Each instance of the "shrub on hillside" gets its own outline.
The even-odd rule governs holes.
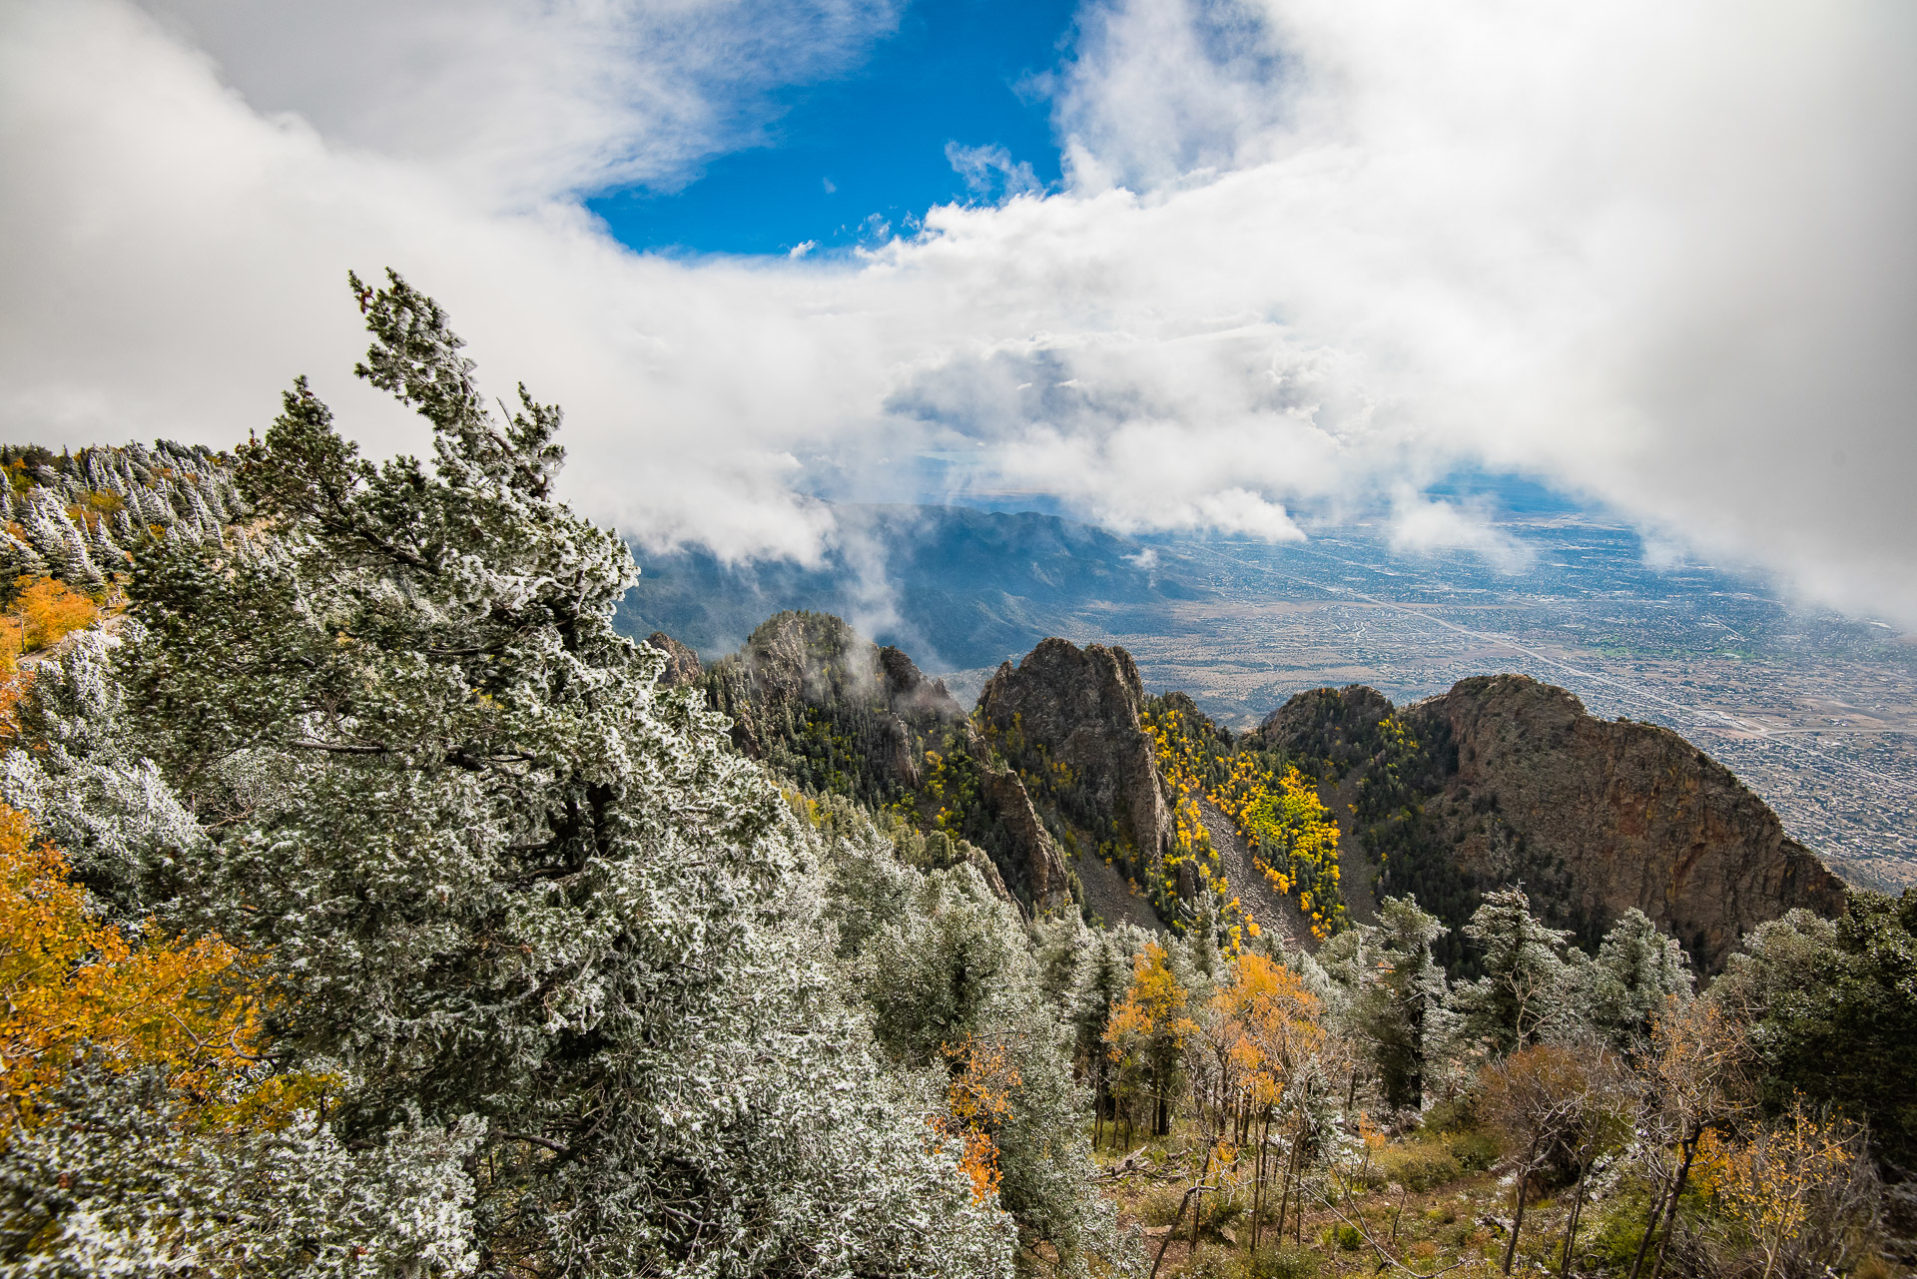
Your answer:
[[[1461,1161],[1443,1144],[1420,1140],[1389,1147],[1379,1153],[1376,1164],[1386,1183],[1394,1182],[1414,1192],[1423,1192],[1445,1185],[1463,1176],[1465,1170]]]

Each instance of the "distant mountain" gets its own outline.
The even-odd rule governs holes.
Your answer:
[[[850,506],[838,508],[840,537],[817,568],[779,561],[730,566],[702,549],[655,555],[634,548],[643,575],[621,605],[616,625],[636,638],[660,630],[706,654],[734,650],[769,614],[802,609],[831,613],[852,621],[879,643],[905,647],[932,670],[985,668],[1028,650],[1044,636],[1081,627],[1067,624],[1074,616],[1203,597],[1204,585],[1158,569],[1158,551],[1146,544],[1054,516],[933,506]]]
[[[1076,903],[1090,917],[1178,929],[1283,930],[1303,941],[1373,917],[1380,896],[1410,892],[1455,931],[1492,888],[1522,881],[1543,914],[1590,946],[1627,911],[1638,908],[1679,939],[1702,971],[1716,971],[1750,928],[1800,905],[1831,916],[1844,910],[1844,887],[1731,773],[1668,729],[1589,717],[1573,694],[1516,674],[1463,680],[1447,694],[1399,709],[1371,688],[1316,689],[1293,697],[1253,731],[1233,736],[1181,694],[1149,697],[1125,649],[1046,638],[1018,663],[1001,664],[970,715],[897,648],[876,646],[827,613],[785,612],[758,626],[739,652],[703,666],[662,634],[650,641],[673,656],[672,682],[699,682],[711,705],[733,718],[735,742],[818,798],[840,794],[934,841],[915,854],[937,864],[970,859],[1027,912]],[[1454,967],[1467,960],[1455,932],[1445,955]]]

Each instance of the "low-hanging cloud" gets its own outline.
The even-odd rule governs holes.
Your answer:
[[[1052,81],[1068,177],[1050,193],[1010,183],[998,203],[928,210],[921,231],[849,257],[665,260],[619,247],[576,201],[608,182],[674,183],[770,124],[769,89],[846,66],[893,21],[889,6],[823,3],[805,10],[746,4],[383,6],[337,24],[309,5],[290,41],[252,15],[294,10],[199,0],[7,0],[0,8],[0,256],[11,284],[0,327],[0,430],[59,443],[163,434],[226,445],[266,420],[291,376],[309,371],[370,449],[418,448],[418,429],[342,377],[360,343],[342,276],[392,263],[447,304],[495,388],[517,378],[568,407],[569,493],[654,546],[700,540],[724,555],[814,557],[834,534],[820,486],[907,497],[933,456],[951,487],[1042,492],[1119,529],[1216,528],[1278,540],[1355,510],[1388,510],[1405,543],[1509,553],[1470,513],[1419,496],[1459,465],[1521,471],[1612,506],[1657,538],[1777,572],[1807,597],[1917,622],[1917,532],[1902,490],[1915,472],[1917,85],[1906,73],[1917,13],[1902,3],[1519,5],[1493,0],[1417,8],[1371,0],[1116,0],[1087,6],[1074,58]],[[504,46],[518,47],[496,101],[485,94]],[[985,139],[953,153],[997,174]]]

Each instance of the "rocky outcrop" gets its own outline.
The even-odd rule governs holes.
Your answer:
[[[1007,769],[985,774],[984,798],[1003,828],[1020,863],[1033,908],[1041,912],[1060,908],[1070,901],[1069,874],[1058,846],[1041,821],[1026,788],[1016,774]]]
[[[1017,761],[1038,755],[1047,767],[1063,769],[1056,790],[1068,815],[1105,814],[1117,819],[1122,833],[1147,857],[1159,854],[1170,845],[1171,818],[1160,787],[1153,745],[1139,721],[1145,694],[1136,666],[1125,649],[1094,644],[1081,649],[1061,638],[1043,640],[1016,668],[1007,661],[984,687],[979,704],[979,721],[1007,757]]]
[[[1373,862],[1389,851],[1386,891],[1405,891],[1407,874],[1423,874],[1415,890],[1454,925],[1485,888],[1522,880],[1547,913],[1588,941],[1629,908],[1639,908],[1681,941],[1704,971],[1717,971],[1746,932],[1796,906],[1834,915],[1844,909],[1844,887],[1810,850],[1787,835],[1773,812],[1724,768],[1675,733],[1649,724],[1593,719],[1573,694],[1522,675],[1500,675],[1462,680],[1446,694],[1395,711],[1382,695],[1365,687],[1317,690],[1295,697],[1258,730],[1265,741],[1316,767],[1323,778],[1359,777],[1355,835]],[[1451,895],[1437,877],[1443,870],[1466,892]]]
[[[872,644],[837,617],[819,613],[791,612],[776,615],[756,630],[739,653],[716,662],[704,677],[711,705],[731,717],[734,742],[747,754],[777,765],[808,786],[842,791],[880,808],[921,785],[924,751],[965,714],[940,682],[927,679],[901,651]]]
[[[894,714],[906,719],[927,716],[943,720],[956,720],[964,717],[965,711],[952,696],[942,680],[928,680],[905,653],[896,647],[883,646],[876,649],[876,660],[888,707]]]
[[[662,632],[655,631],[644,641],[647,645],[665,654],[667,661],[656,682],[667,687],[683,687],[698,683],[702,674],[702,666],[696,652],[688,646]]]
[[[1414,735],[1446,732],[1456,748],[1456,771],[1447,786],[1447,798],[1460,805],[1495,811],[1517,839],[1504,844],[1481,831],[1463,834],[1455,853],[1462,868],[1479,878],[1532,876],[1552,884],[1564,909],[1609,920],[1636,906],[1682,941],[1708,971],[1718,970],[1745,932],[1795,906],[1833,915],[1844,909],[1844,887],[1810,850],[1787,835],[1775,814],[1728,770],[1668,729],[1642,723],[1593,719],[1573,694],[1520,675],[1503,675],[1463,680],[1446,695],[1409,708],[1404,719]]]

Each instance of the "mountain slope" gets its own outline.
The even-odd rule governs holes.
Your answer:
[[[1627,909],[1638,908],[1678,938],[1705,971],[1717,971],[1744,932],[1799,905],[1830,916],[1843,910],[1844,888],[1810,850],[1787,836],[1774,813],[1726,769],[1671,731],[1645,723],[1597,720],[1567,691],[1515,674],[1462,680],[1446,694],[1399,710],[1375,691],[1358,686],[1300,694],[1270,716],[1254,736],[1312,763],[1324,784],[1352,794],[1347,854],[1370,862],[1381,892],[1411,891],[1450,924],[1463,922],[1485,888],[1521,880],[1552,917],[1590,943]]]
[[[1466,679],[1444,695],[1401,709],[1371,688],[1318,689],[1296,695],[1254,731],[1235,738],[1180,694],[1150,698],[1124,649],[1046,638],[1020,662],[1000,665],[970,716],[900,650],[873,644],[830,615],[785,613],[760,626],[739,654],[711,665],[702,676],[713,706],[733,716],[735,740],[815,793],[841,793],[985,855],[1026,910],[1053,910],[1072,900],[1095,917],[1220,930],[1276,928],[1317,939],[1373,914],[1377,897],[1410,892],[1456,930],[1490,888],[1521,881],[1548,916],[1590,945],[1628,909],[1640,909],[1681,940],[1702,970],[1715,972],[1745,932],[1797,905],[1831,916],[1844,908],[1844,887],[1730,772],[1665,728],[1591,718],[1571,693],[1514,674]],[[1455,966],[1467,961],[1455,932],[1445,958]]]

